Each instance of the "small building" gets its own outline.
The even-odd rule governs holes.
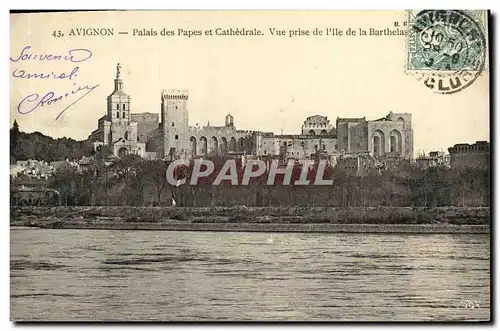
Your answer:
[[[438,167],[443,167],[450,168],[450,155],[440,151],[434,151],[429,153],[429,155],[424,154],[417,156],[415,161],[417,169],[425,170],[429,168]]]

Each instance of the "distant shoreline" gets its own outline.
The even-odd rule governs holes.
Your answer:
[[[157,231],[206,231],[229,232],[257,232],[350,233],[457,233],[486,234],[490,233],[490,208],[443,207],[433,208],[375,207],[339,208],[323,207],[211,207],[188,208],[156,207],[102,207],[98,207],[35,207],[11,208],[11,226],[26,226],[39,228],[62,229],[142,230]]]

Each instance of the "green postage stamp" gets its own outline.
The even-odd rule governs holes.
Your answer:
[[[409,10],[408,15],[407,56],[406,67],[408,73],[420,73],[425,85],[438,93],[449,94],[458,92],[471,85],[484,69],[487,56],[487,13],[483,10]]]

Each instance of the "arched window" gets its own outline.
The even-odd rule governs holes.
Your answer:
[[[390,148],[391,152],[397,152],[402,153],[402,138],[401,133],[397,130],[392,130],[390,134]]]
[[[397,150],[397,141],[395,136],[391,136],[390,139],[390,151],[392,152],[396,152]]]
[[[122,117],[125,118],[126,117],[126,113],[124,111]]]
[[[385,136],[383,132],[379,130],[376,130],[373,135],[372,138],[373,148],[373,152],[374,156],[380,156],[385,155]]]
[[[373,143],[374,155],[376,156],[380,155],[380,137],[378,136],[374,136],[373,139]]]
[[[126,106],[127,105],[123,104],[123,110],[126,110]]]

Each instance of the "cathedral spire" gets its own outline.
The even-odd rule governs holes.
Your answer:
[[[115,83],[115,91],[119,91],[123,90],[123,82],[121,78],[121,67],[120,63],[118,63],[116,69],[116,77],[114,81]]]

